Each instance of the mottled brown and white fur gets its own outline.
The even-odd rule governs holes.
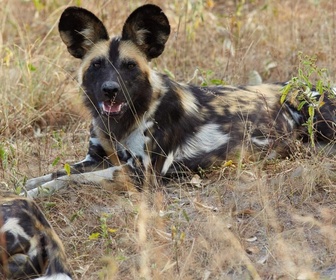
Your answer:
[[[47,280],[72,280],[71,275],[67,267],[64,249],[61,241],[41,211],[33,201],[25,198],[12,196],[0,196],[0,276],[9,279],[24,279]]]

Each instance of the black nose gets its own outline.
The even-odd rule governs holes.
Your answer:
[[[107,81],[102,84],[101,89],[105,96],[109,97],[110,98],[115,97],[120,88],[119,84],[116,82],[111,81]]]

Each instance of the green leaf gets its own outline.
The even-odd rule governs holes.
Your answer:
[[[45,207],[50,209],[51,208],[55,207],[57,205],[56,202],[48,202],[44,203]]]
[[[69,177],[71,173],[71,168],[69,164],[67,163],[64,164],[64,169],[66,172]]]
[[[298,71],[298,75],[300,78],[304,76],[304,74],[301,68],[299,68]]]
[[[41,0],[33,0],[34,5],[36,10],[39,11],[41,11],[44,7],[43,2],[42,4]]]
[[[184,208],[182,211],[182,214],[186,221],[189,222],[190,220],[190,219],[188,215],[185,210]]]
[[[175,76],[170,70],[166,69],[164,71],[168,76],[169,77],[173,79],[175,79]]]
[[[76,212],[71,216],[70,221],[72,222],[79,217],[81,217],[83,214],[83,210],[82,209]]]
[[[291,89],[292,86],[289,82],[282,90],[282,94],[280,99],[280,103],[283,104],[285,101],[289,92]]]
[[[297,108],[299,110],[301,110],[303,107],[307,102],[304,100],[305,101],[301,101]]]
[[[52,166],[56,166],[60,160],[60,157],[56,157],[52,163]]]
[[[114,234],[112,233],[116,233],[118,230],[119,229],[111,228],[107,228],[108,232]]]
[[[21,194],[23,189],[21,188],[23,187],[17,186],[19,187],[15,187],[15,191],[14,191],[16,195],[20,195]]]
[[[28,63],[28,67],[29,71],[33,71],[31,72],[36,71],[37,68],[32,64],[30,63]]]
[[[3,162],[7,157],[7,154],[3,146],[1,144],[0,147],[0,158]]]
[[[99,238],[100,237],[100,233],[99,232],[95,232],[93,233],[89,236],[89,240],[95,240]]]
[[[210,81],[212,85],[224,85],[225,84],[223,80],[219,79],[211,79]]]
[[[324,92],[324,88],[323,83],[321,80],[318,80],[316,84],[316,90],[320,93],[318,94],[322,94]]]
[[[121,261],[127,260],[127,257],[126,256],[118,255],[116,258],[116,260]]]
[[[312,120],[315,114],[315,108],[313,106],[309,106],[308,109],[308,113],[311,119]]]

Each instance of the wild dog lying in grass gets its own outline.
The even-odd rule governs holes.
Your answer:
[[[63,246],[57,235],[52,228],[40,210],[34,202],[25,198],[13,197],[0,197],[0,274],[7,279],[27,279],[50,280],[71,280],[70,273],[66,266],[66,261]]]
[[[184,168],[195,170],[217,164],[234,157],[246,157],[252,153],[256,159],[261,155],[268,157],[285,154],[289,149],[287,145],[290,139],[304,139],[307,134],[307,127],[302,125],[308,120],[309,99],[302,108],[298,109],[298,105],[305,96],[305,92],[290,92],[282,104],[281,91],[285,84],[263,84],[256,86],[226,86],[200,87],[188,84],[177,83],[165,75],[150,69],[149,62],[162,53],[170,33],[170,26],[167,18],[160,8],[154,5],[144,5],[133,12],[127,19],[123,27],[121,36],[110,38],[102,22],[89,11],[76,7],[69,7],[63,12],[59,24],[59,32],[71,55],[82,60],[79,72],[79,82],[84,92],[84,103],[90,109],[92,116],[92,127],[88,154],[84,160],[71,166],[70,176],[63,170],[37,178],[28,180],[26,187],[30,197],[39,195],[40,190],[54,191],[65,186],[70,182],[85,183],[101,183],[106,181],[127,186],[126,181],[139,188],[154,174],[165,175]],[[314,127],[316,139],[328,142],[333,141],[335,134],[335,92],[331,90],[325,93],[323,106],[315,112]]]

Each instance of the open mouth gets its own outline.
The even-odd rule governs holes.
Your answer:
[[[106,100],[101,103],[102,113],[108,116],[118,116],[122,114],[124,112],[127,105],[125,102],[116,102],[112,100]]]

